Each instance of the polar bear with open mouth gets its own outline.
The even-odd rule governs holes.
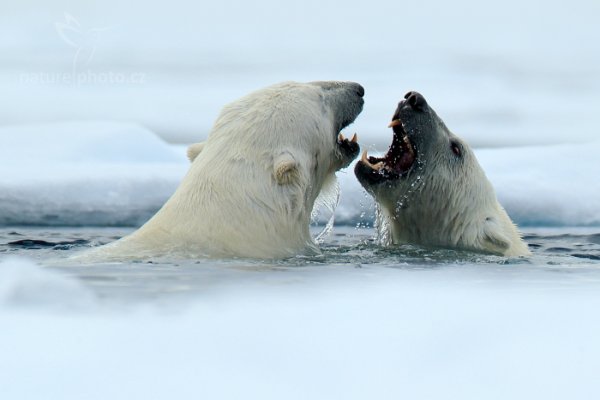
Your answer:
[[[497,200],[493,187],[486,177],[473,152],[465,142],[451,132],[418,92],[409,92],[399,104],[390,123],[394,133],[390,149],[383,158],[369,157],[365,151],[355,167],[355,174],[362,185],[377,201],[383,216],[383,223],[391,230],[389,240],[394,244],[415,244],[427,246],[466,249],[508,256],[524,256],[530,254],[514,224]]]
[[[335,179],[335,172],[349,165],[359,152],[356,135],[350,139],[343,137],[341,131],[355,120],[363,108],[364,89],[358,83],[326,81],[306,83],[288,82],[274,85],[252,93],[224,107],[213,127],[207,141],[190,147],[188,154],[192,161],[190,169],[175,193],[153,217],[137,231],[115,242],[81,255],[80,259],[110,260],[139,259],[157,256],[279,258],[320,252],[309,231],[309,226],[314,204],[324,185]]]

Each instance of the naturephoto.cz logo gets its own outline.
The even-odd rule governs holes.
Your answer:
[[[64,12],[64,21],[54,22],[55,29],[62,42],[73,49],[70,72],[38,72],[21,74],[22,83],[41,84],[69,84],[74,85],[97,84],[145,84],[147,74],[139,72],[121,72],[109,70],[102,70],[92,69],[92,62],[98,50],[102,33],[112,29],[111,27],[91,28],[85,27],[79,20],[69,13]]]

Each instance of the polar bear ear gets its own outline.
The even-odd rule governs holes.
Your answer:
[[[187,155],[190,162],[193,162],[200,153],[202,152],[205,142],[200,142],[202,143],[196,143],[189,146],[187,150]]]
[[[288,152],[284,152],[275,158],[274,163],[274,175],[276,180],[278,184],[283,185],[290,184],[297,180],[298,180],[299,174],[298,164],[292,155]]]
[[[511,243],[509,238],[505,235],[500,224],[499,225],[493,217],[489,217],[485,219],[482,235],[482,241],[485,248],[495,253],[504,254],[509,247]]]

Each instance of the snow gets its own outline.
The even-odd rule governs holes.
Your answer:
[[[526,147],[498,150],[478,150],[477,155],[484,169],[495,186],[500,201],[515,220],[524,225],[558,226],[581,225],[600,225],[600,187],[598,183],[600,140],[584,144],[568,144],[539,147]]]
[[[136,124],[86,121],[17,126],[0,128],[3,144],[0,148],[0,158],[4,160],[0,167],[0,225],[24,224],[29,225],[139,225],[149,218],[164,202],[176,188],[188,167],[184,149],[168,145],[153,133]]]
[[[91,121],[79,122],[67,121],[62,123],[46,124],[34,124],[6,127],[0,127],[0,135],[3,145],[0,151],[0,157],[8,163],[19,161],[25,159],[39,164],[48,163],[55,164],[59,163],[84,165],[89,164],[116,164],[121,163],[130,164],[172,162],[182,161],[182,157],[175,152],[171,152],[169,147],[153,133],[139,125],[131,123],[121,123],[105,121]]]
[[[189,167],[184,147],[167,144],[152,132],[136,124],[88,121],[16,126],[0,128],[3,145],[0,152],[0,225],[62,225],[137,226],[149,218],[173,193]],[[476,151],[479,160],[496,190],[500,200],[517,224],[551,226],[583,226],[600,225],[600,186],[594,184],[600,165],[596,155],[600,153],[600,141],[590,143],[511,148],[480,149]],[[336,211],[337,224],[371,223],[374,203],[357,181],[351,167],[338,174],[341,185],[341,201]]]
[[[327,279],[320,271],[310,275],[310,270],[270,272],[276,275],[288,275],[286,283],[275,285],[262,281],[267,270],[252,284],[231,281],[209,295],[164,307],[149,305],[119,309],[103,308],[86,289],[66,276],[64,271],[46,270],[27,261],[12,259],[0,262],[0,318],[3,324],[0,333],[0,386],[5,399],[132,399],[214,398],[301,399],[427,398],[472,399],[590,398],[600,391],[597,373],[600,363],[600,322],[595,316],[600,305],[596,283],[578,281],[574,287],[567,284],[570,274],[529,270],[523,265],[514,266],[516,275],[510,275],[510,266],[485,271],[486,266],[415,270],[387,269],[372,271],[350,268]],[[35,294],[42,287],[45,295]]]
[[[480,159],[510,214],[521,224],[598,225],[598,186],[593,184],[598,165],[590,154],[598,148],[596,115],[600,98],[600,55],[591,39],[598,36],[599,2],[590,0],[564,2],[528,1],[480,2],[469,0],[424,3],[381,0],[366,2],[308,1],[283,7],[274,0],[210,2],[183,0],[149,6],[145,2],[105,0],[99,8],[93,1],[49,0],[32,5],[17,1],[0,14],[0,84],[3,94],[0,110],[0,224],[75,225],[140,225],[169,197],[188,168],[181,147],[175,155],[157,136],[169,143],[187,144],[204,140],[223,105],[251,91],[281,80],[358,80],[366,89],[364,111],[345,134],[358,133],[362,147],[385,152],[390,140],[386,126],[398,100],[409,90],[419,90],[452,130],[480,151]],[[342,203],[338,211],[339,223],[355,223],[372,214],[372,201],[359,189],[351,171],[342,176]]]
[[[385,144],[379,139],[397,103],[408,90],[420,90],[451,127],[474,145],[534,145],[545,143],[592,140],[597,134],[595,119],[600,90],[600,57],[591,38],[598,37],[597,17],[600,7],[595,0],[575,0],[567,3],[511,0],[483,4],[472,0],[427,3],[378,0],[367,2],[309,1],[284,7],[275,0],[210,2],[197,3],[185,0],[147,6],[146,2],[105,0],[100,8],[91,1],[49,0],[32,7],[26,3],[11,4],[9,12],[0,14],[0,82],[5,100],[0,108],[1,125],[81,119],[129,120],[139,122],[170,142],[187,143],[204,139],[222,106],[250,91],[282,80],[358,80],[366,89],[366,108],[354,126],[367,143]],[[88,58],[74,66],[76,54],[93,54]],[[59,30],[60,24],[73,27],[72,31]]]
[[[89,309],[95,302],[94,296],[80,281],[57,272],[45,269],[23,258],[11,257],[0,262],[0,309],[14,307],[18,309],[31,308],[47,311],[68,311]]]

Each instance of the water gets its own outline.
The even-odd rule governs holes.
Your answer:
[[[119,263],[76,266],[61,266],[60,260],[85,249],[110,242],[132,231],[132,228],[0,228],[0,262],[8,256],[26,257],[41,263],[53,262],[51,268],[76,278],[93,291],[98,298],[112,304],[190,302],[222,288],[241,286],[250,287],[300,285],[304,286],[338,280],[369,281],[380,275],[386,279],[406,279],[406,275],[419,276],[434,271],[443,272],[437,279],[454,280],[472,284],[497,281],[520,285],[563,287],[583,285],[600,285],[600,228],[530,228],[525,233],[525,238],[534,255],[530,258],[514,259],[462,251],[423,248],[414,246],[381,247],[373,229],[366,228],[336,227],[333,234],[322,243],[323,254],[319,256],[264,261],[248,260],[173,260],[157,259],[132,263]],[[314,228],[316,234],[320,228]]]
[[[130,232],[131,228],[1,228],[0,233],[0,381],[4,398],[26,399],[78,399],[87,392],[90,399],[129,399],[133,393],[147,399],[190,398],[331,399],[393,398],[496,399],[566,398],[583,399],[600,391],[597,372],[600,367],[600,321],[597,316],[600,305],[600,228],[537,228],[524,230],[534,256],[522,260],[462,252],[405,246],[385,249],[375,244],[373,229],[337,227],[322,245],[323,256],[275,261],[237,260],[153,260],[148,262],[61,266],[61,260],[78,251],[111,241]],[[41,268],[52,259],[60,262]]]

